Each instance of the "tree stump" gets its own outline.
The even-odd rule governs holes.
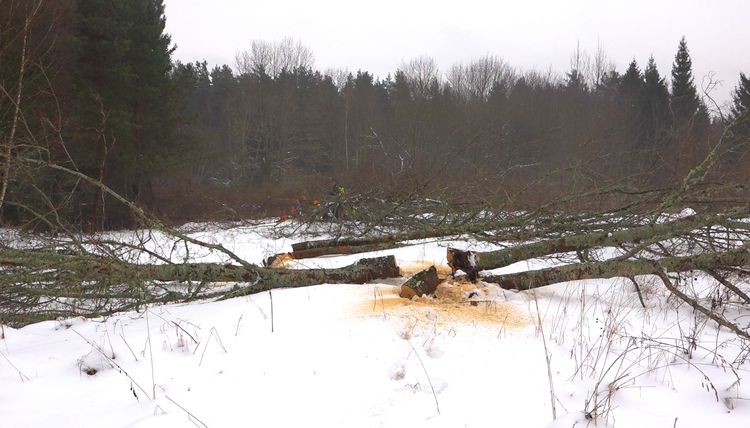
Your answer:
[[[411,277],[407,282],[403,284],[401,288],[400,297],[410,299],[415,296],[433,295],[437,289],[439,280],[435,266],[431,266],[430,268],[420,272]]]
[[[461,250],[449,247],[447,250],[447,260],[454,276],[457,270],[461,270],[466,273],[468,279],[472,282],[476,282],[479,276],[478,262],[479,256],[476,252]]]

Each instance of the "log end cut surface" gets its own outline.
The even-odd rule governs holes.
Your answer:
[[[410,278],[407,282],[402,285],[400,296],[404,298],[410,299],[416,296],[420,297],[426,295],[433,295],[435,292],[440,281],[435,266],[431,266],[431,267],[416,274]]]

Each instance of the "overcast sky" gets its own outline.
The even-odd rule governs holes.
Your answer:
[[[313,50],[317,69],[340,68],[367,70],[381,77],[393,72],[402,61],[421,55],[433,56],[444,71],[452,64],[488,54],[497,55],[517,68],[545,70],[550,67],[561,74],[569,68],[571,55],[577,45],[593,54],[599,44],[621,72],[634,57],[642,67],[654,55],[661,73],[668,76],[680,37],[686,36],[699,89],[703,78],[711,72],[724,83],[715,93],[718,100],[727,101],[741,71],[750,74],[750,0],[526,0],[504,1],[456,0],[382,0],[375,2],[360,2],[352,0],[165,0],[168,30],[177,46],[176,58],[185,62],[206,59],[211,65],[224,64],[234,65],[234,52],[248,48],[252,39],[277,40],[289,36],[299,39]]]

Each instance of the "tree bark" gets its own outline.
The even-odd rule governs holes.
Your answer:
[[[517,262],[550,255],[576,251],[580,252],[599,247],[616,247],[625,244],[637,245],[671,238],[703,227],[730,223],[736,227],[737,223],[730,221],[733,216],[717,215],[699,216],[695,215],[671,222],[645,225],[612,232],[604,231],[545,240],[488,252],[476,252],[478,270],[486,270],[504,267]],[[450,252],[456,250],[448,249],[449,258]]]
[[[656,260],[610,260],[606,261],[581,263],[531,271],[500,275],[489,276],[482,278],[485,282],[498,284],[502,288],[507,289],[528,290],[562,282],[590,279],[622,277],[628,278],[641,275],[657,274],[661,272],[681,272],[697,270],[709,271],[729,266],[744,266],[750,264],[750,246],[746,245],[733,250],[680,257],[666,257]]]
[[[437,289],[439,282],[439,280],[435,266],[431,266],[431,267],[414,275],[405,283],[401,287],[400,297],[410,299],[415,296],[433,295]]]
[[[252,285],[240,289],[221,296],[222,299],[230,298],[278,288],[293,288],[327,283],[332,284],[362,284],[376,279],[397,278],[401,275],[394,256],[385,256],[376,258],[364,259],[345,267],[334,269],[268,269],[256,268],[255,277],[245,272],[242,279],[247,282],[253,281]],[[236,268],[247,271],[246,269],[238,267]]]
[[[442,237],[466,233],[478,233],[486,231],[487,227],[482,227],[474,225],[468,226],[440,228],[388,235],[372,237],[348,238],[340,238],[324,240],[307,241],[293,244],[292,248],[294,252],[308,250],[324,248],[351,247],[374,245],[383,245],[390,244],[395,246],[391,248],[404,245],[402,241],[407,241],[434,238]]]
[[[282,287],[311,285],[323,283],[362,283],[375,279],[399,277],[400,273],[393,256],[365,259],[346,267],[330,269],[268,269],[251,265],[248,267],[229,264],[207,263],[163,264],[135,264],[93,255],[69,255],[44,251],[8,250],[0,250],[0,266],[5,267],[5,278],[23,274],[34,280],[46,280],[51,278],[92,281],[102,280],[106,278],[136,278],[149,281],[243,282],[256,282],[260,277],[259,291]]]
[[[62,254],[50,251],[12,250],[0,249],[0,266],[4,272],[0,279],[0,318],[9,319],[19,314],[32,315],[31,319],[37,321],[47,313],[59,316],[59,312],[50,312],[48,308],[36,308],[34,302],[40,299],[45,301],[58,299],[123,300],[122,304],[113,303],[109,312],[129,309],[140,304],[177,302],[209,298],[227,299],[273,289],[301,287],[326,283],[334,284],[345,283],[360,284],[377,279],[392,278],[401,276],[394,257],[390,256],[362,260],[349,266],[333,269],[268,269],[255,266],[225,265],[214,263],[162,264],[134,264],[114,259],[92,255],[80,255]],[[231,290],[219,290],[208,288],[208,283],[237,282]],[[183,289],[175,286],[154,287],[161,282],[171,283],[184,282],[192,285]],[[104,315],[108,312],[94,312],[93,315]],[[26,302],[25,306],[19,306],[18,302]]]
[[[25,70],[27,62],[27,54],[28,32],[31,16],[27,16],[25,20],[24,25],[20,63],[18,78],[15,97],[13,101],[14,106],[14,110],[10,132],[2,155],[4,160],[2,175],[2,181],[0,184],[0,210],[2,209],[10,181],[13,151],[15,145],[16,133],[21,114],[21,107]]]
[[[382,243],[376,243],[357,245],[350,245],[342,244],[334,246],[320,247],[305,249],[294,250],[291,254],[293,259],[301,259],[318,257],[328,255],[358,254],[358,253],[378,251],[397,248],[404,246],[404,244],[393,242],[384,242]]]

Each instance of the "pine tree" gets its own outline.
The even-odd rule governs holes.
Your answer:
[[[671,73],[672,77],[671,110],[677,126],[684,126],[698,112],[700,105],[700,100],[697,95],[697,90],[695,86],[692,71],[692,61],[690,57],[685,37],[683,37],[680,42]]]

